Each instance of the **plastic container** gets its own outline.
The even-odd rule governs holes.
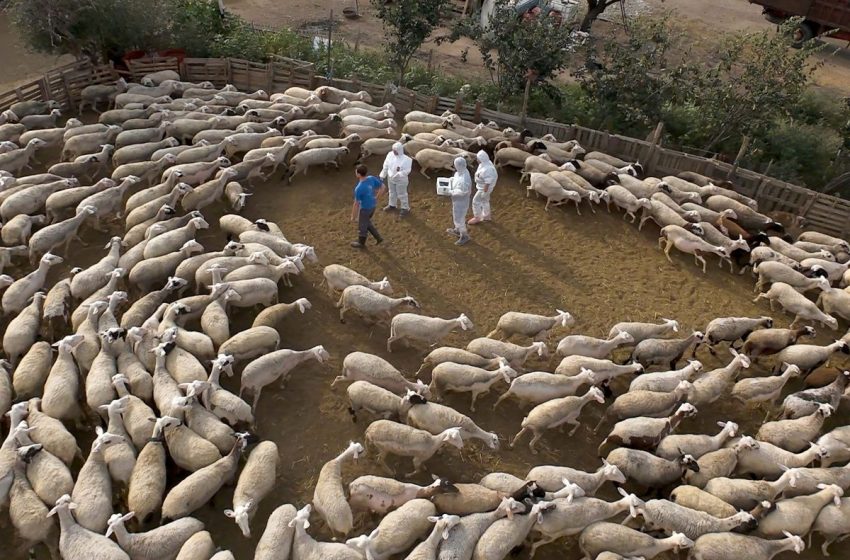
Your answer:
[[[437,195],[442,196],[451,196],[451,178],[439,177],[441,178],[437,178],[436,185],[436,191]]]

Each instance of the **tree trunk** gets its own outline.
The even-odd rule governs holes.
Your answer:
[[[619,2],[621,0],[587,0],[588,10],[581,23],[580,27],[580,31],[589,32],[590,29],[594,21],[611,5]]]

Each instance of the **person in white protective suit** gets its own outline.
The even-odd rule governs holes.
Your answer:
[[[469,242],[470,238],[467,231],[466,222],[466,215],[469,209],[472,180],[467,169],[467,163],[465,159],[461,157],[457,157],[454,161],[455,173],[451,180],[450,189],[452,204],[452,213],[454,228],[448,228],[446,232],[459,237],[455,245],[464,245]]]
[[[476,193],[473,198],[472,202],[473,216],[468,223],[472,225],[481,223],[483,221],[489,221],[492,219],[490,203],[491,195],[498,179],[498,172],[485,151],[482,150],[477,153],[477,159],[479,163],[474,176],[476,187]]]
[[[399,217],[403,218],[409,214],[410,210],[408,194],[409,175],[412,169],[412,159],[405,154],[403,144],[398,142],[393,145],[391,152],[386,156],[380,176],[387,184],[389,193],[388,205],[382,209],[386,211],[394,211],[400,207]]]

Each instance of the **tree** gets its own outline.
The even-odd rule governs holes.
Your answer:
[[[475,41],[492,81],[498,88],[502,97],[519,93],[527,84],[536,83],[545,84],[567,67],[575,42],[570,30],[553,17],[535,16],[520,17],[507,1],[502,0],[496,6],[486,28],[482,29],[476,18],[469,18],[459,23],[452,31],[451,40],[466,35]]]
[[[389,61],[398,71],[398,84],[403,86],[404,76],[412,58],[440,21],[441,12],[447,5],[447,0],[395,0],[391,3],[381,0],[372,0],[373,5],[377,12],[378,17],[382,20],[387,41],[385,48]]]
[[[589,32],[592,25],[599,16],[610,6],[621,2],[623,0],[587,0],[587,11],[580,25],[580,31]]]

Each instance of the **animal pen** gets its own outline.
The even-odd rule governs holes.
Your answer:
[[[209,81],[219,87],[229,83],[244,91],[262,89],[270,92],[283,91],[292,85],[312,89],[325,84],[352,91],[364,90],[381,103],[392,102],[401,113],[417,110],[438,113],[449,110],[470,121],[495,121],[501,126],[524,127],[536,135],[551,134],[560,141],[576,140],[589,151],[598,150],[631,161],[640,161],[649,175],[664,176],[690,170],[715,179],[732,181],[737,191],[758,201],[761,212],[783,211],[805,218],[809,229],[843,237],[850,235],[850,201],[795,185],[723,162],[662,147],[657,143],[549,120],[528,118],[523,121],[519,116],[495,111],[485,107],[479,102],[468,102],[462,98],[428,96],[406,88],[368,83],[357,80],[329,79],[317,74],[312,63],[282,58],[265,64],[232,58],[187,58],[179,63],[175,57],[130,60],[129,76],[136,80],[148,73],[168,69],[178,71],[183,81]],[[51,70],[40,78],[0,94],[0,111],[8,109],[13,103],[28,100],[55,100],[65,109],[76,111],[81,89],[88,85],[107,83],[115,80],[120,76],[112,66],[95,66],[88,62],[76,62]]]

